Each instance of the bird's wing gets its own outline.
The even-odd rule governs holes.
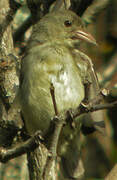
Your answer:
[[[97,97],[100,92],[100,89],[98,79],[94,69],[93,64],[90,58],[86,55],[80,51],[79,50],[76,54],[78,53],[78,57],[79,55],[82,60],[85,67],[86,66],[88,67],[84,68],[83,66],[83,70],[87,71],[85,72],[81,73],[85,75],[84,80],[83,78],[84,83],[88,83],[89,80],[90,85],[88,91],[88,101],[92,100],[93,99]],[[105,134],[105,125],[104,121],[103,112],[102,110],[98,111],[97,111],[90,113],[87,114],[84,119],[85,119],[84,122],[84,126],[87,125],[85,126],[89,125],[92,126],[93,124],[94,129],[98,130],[99,131],[103,134]],[[78,66],[79,60],[77,63],[78,67],[79,65]],[[82,69],[81,70],[82,72]]]

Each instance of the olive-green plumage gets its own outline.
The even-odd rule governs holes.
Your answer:
[[[58,111],[60,114],[71,108],[75,108],[79,106],[84,97],[84,87],[83,82],[86,77],[87,69],[87,63],[83,63],[80,57],[76,56],[74,50],[78,45],[80,41],[79,39],[75,39],[74,35],[77,31],[83,29],[83,25],[80,19],[77,15],[70,11],[67,10],[62,12],[50,13],[44,17],[41,21],[34,26],[31,38],[28,45],[27,52],[25,56],[22,61],[21,78],[21,99],[22,111],[26,125],[27,131],[30,133],[34,133],[36,129],[40,129],[44,133],[48,130],[51,119],[53,118],[55,114],[51,95],[50,90],[51,84],[53,84],[55,91],[55,95]],[[77,63],[82,65],[83,64],[82,68],[78,68]],[[68,21],[72,24],[65,25]]]
[[[87,81],[91,81],[89,70],[90,62],[84,58],[82,54],[77,50],[80,42],[85,41],[95,44],[96,43],[92,36],[85,32],[81,19],[74,13],[68,10],[67,10],[50,13],[45,16],[34,26],[33,30],[27,49],[25,56],[22,60],[21,74],[20,97],[21,106],[22,112],[27,130],[29,134],[33,134],[37,130],[41,130],[43,135],[45,135],[50,127],[50,123],[55,114],[54,108],[50,91],[51,84],[53,84],[55,92],[55,96],[58,112],[60,114],[64,114],[68,110],[77,108],[85,96],[84,85]],[[63,128],[61,143],[65,144],[66,149],[61,146],[60,154],[64,156],[64,159],[70,159],[70,162],[68,162],[68,166],[75,169],[77,163],[73,163],[78,160],[79,152],[79,143],[77,137],[79,134],[79,128],[77,130],[70,129],[69,125]],[[77,156],[72,160],[71,156],[73,152]],[[69,154],[66,158],[65,153]],[[74,174],[71,168],[71,174]],[[79,126],[80,128],[79,122],[77,121]],[[79,175],[73,175],[76,177]]]

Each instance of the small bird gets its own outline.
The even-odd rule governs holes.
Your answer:
[[[20,99],[21,109],[27,131],[30,135],[34,134],[37,130],[41,131],[43,136],[45,136],[49,130],[52,120],[55,115],[55,109],[53,103],[52,97],[50,91],[52,86],[54,89],[54,93],[56,102],[57,112],[59,115],[64,114],[70,109],[76,109],[80,104],[85,97],[85,89],[84,85],[88,82],[92,82],[91,74],[89,69],[90,69],[91,64],[90,60],[85,59],[83,53],[79,51],[79,46],[82,41],[87,42],[96,45],[96,40],[90,34],[86,32],[83,24],[80,17],[79,17],[73,12],[69,10],[57,10],[59,11],[49,13],[42,18],[33,28],[32,34],[28,44],[24,58],[23,57],[21,66],[20,89]],[[59,154],[61,155],[63,164],[67,167],[64,168],[69,177],[78,178],[79,176],[75,169],[78,164],[75,162],[79,157],[79,142],[78,138],[81,121],[76,120],[77,127],[74,131],[70,126],[66,124],[61,133],[60,143]],[[77,155],[72,159],[73,154]]]

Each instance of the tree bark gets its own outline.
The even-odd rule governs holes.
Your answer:
[[[19,79],[17,74],[16,65],[17,64],[15,58],[15,52],[13,44],[12,34],[11,25],[12,18],[9,13],[10,11],[9,0],[0,0],[0,121],[7,121],[8,119],[7,112],[13,102],[16,95],[16,90],[19,85]],[[24,154],[24,156],[14,159],[5,164],[0,164],[0,179],[5,180],[5,179],[9,180],[14,178],[14,176],[19,179],[23,179],[28,180],[28,175],[26,169],[26,157]],[[11,144],[12,142],[7,141],[10,137],[10,132],[0,128],[0,146],[5,146],[5,147]]]

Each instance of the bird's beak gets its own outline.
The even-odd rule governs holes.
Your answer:
[[[97,46],[97,45],[96,41],[92,35],[84,31],[80,30],[76,31],[73,33],[72,39],[80,39],[85,41],[86,42],[93,44]]]

